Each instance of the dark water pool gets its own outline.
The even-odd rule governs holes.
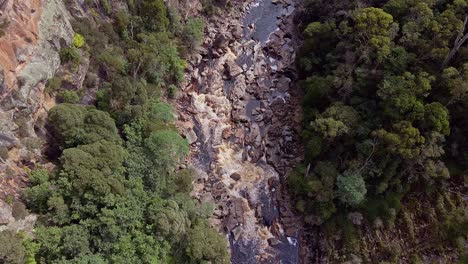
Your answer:
[[[275,4],[270,0],[259,0],[254,4],[246,15],[244,19],[243,23],[246,29],[245,35],[261,42],[266,42],[271,34],[277,29],[277,17],[283,13],[283,7],[279,4]],[[254,28],[253,32],[249,32],[248,27],[250,24],[254,24]]]

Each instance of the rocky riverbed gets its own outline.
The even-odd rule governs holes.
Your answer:
[[[203,46],[192,57],[187,73],[187,84],[178,103],[180,115],[179,124],[192,146],[190,164],[197,172],[194,195],[203,202],[216,204],[212,223],[226,233],[230,242],[232,263],[299,263],[302,223],[293,213],[285,185],[285,176],[301,159],[303,151],[299,139],[300,108],[298,104],[300,93],[295,87],[295,51],[298,41],[293,20],[295,5],[294,0],[256,0],[237,3],[229,13],[208,20]]]

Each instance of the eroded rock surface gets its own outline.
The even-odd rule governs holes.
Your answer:
[[[69,21],[70,18],[61,0],[5,0],[0,2],[1,20],[8,20],[8,27],[4,29],[5,35],[0,38],[0,91],[0,199],[17,196],[26,179],[22,168],[26,166],[33,166],[33,162],[40,159],[44,133],[43,128],[48,111],[55,103],[54,99],[49,97],[44,91],[46,81],[54,75],[60,65],[59,49],[63,47],[69,46],[73,38],[74,33]]]

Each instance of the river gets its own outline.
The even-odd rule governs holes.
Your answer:
[[[230,244],[232,264],[273,263],[293,264],[298,263],[302,228],[302,221],[293,212],[284,182],[286,174],[302,159],[302,149],[299,138],[300,122],[300,108],[298,104],[300,94],[294,86],[295,77],[294,60],[297,40],[293,20],[295,6],[292,0],[275,1],[269,0],[254,0],[238,6],[228,15],[211,19],[207,26],[205,40],[200,52],[192,58],[187,77],[189,81],[179,102],[180,124],[192,144],[191,166],[198,172],[193,195],[205,203],[215,203],[215,212],[210,222],[225,232]]]

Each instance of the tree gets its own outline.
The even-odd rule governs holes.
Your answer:
[[[145,24],[148,29],[155,31],[165,31],[169,24],[169,20],[167,16],[167,12],[165,4],[163,0],[143,0],[141,5],[140,12],[145,21]]]
[[[193,263],[204,263],[208,262],[217,263],[229,263],[229,256],[227,251],[227,247],[225,239],[213,229],[208,227],[206,223],[201,222],[197,222],[189,231],[187,237],[186,253]]]
[[[191,17],[192,18],[189,18],[183,30],[182,34],[182,38],[186,44],[185,44],[189,50],[192,50],[198,47],[203,39],[203,32],[205,25],[203,19],[199,18],[195,18]]]
[[[424,106],[425,118],[425,125],[429,130],[433,131],[438,132],[445,135],[449,135],[450,132],[449,117],[448,109],[438,102],[433,102]]]
[[[332,118],[318,118],[313,122],[312,121],[311,125],[318,133],[322,134],[324,138],[331,139],[333,139],[337,137],[348,133],[350,128],[346,126],[342,121],[336,120]]]
[[[433,77],[424,72],[415,75],[409,72],[405,72],[402,76],[386,76],[381,83],[377,94],[383,101],[383,106],[385,113],[395,120],[422,120],[424,116],[424,105],[422,99],[431,89],[431,81],[433,81]]]
[[[416,157],[420,153],[422,145],[425,141],[425,139],[417,128],[413,127],[411,123],[407,121],[402,121],[393,125],[393,132],[389,132],[383,129],[378,130],[373,132],[373,135],[382,141],[386,145],[388,150],[392,153],[398,154],[404,159],[411,159]]]
[[[188,230],[190,226],[190,222],[187,215],[185,211],[180,209],[177,203],[171,200],[153,199],[147,209],[146,217],[148,218],[148,222],[152,225],[156,236],[163,238],[169,241],[180,241]]]
[[[137,34],[137,42],[132,45],[128,51],[128,58],[131,64],[131,72],[134,79],[138,75],[145,76],[148,82],[156,84],[160,84],[164,82],[178,82],[182,80],[184,75],[185,62],[180,58],[179,53],[174,42],[170,38],[168,32],[158,32],[160,33],[142,34]]]
[[[449,91],[450,95],[450,99],[448,103],[449,105],[462,100],[468,96],[468,63],[463,65],[462,73],[452,66],[443,70],[442,77],[442,81],[443,87]]]
[[[163,167],[170,168],[183,158],[188,153],[189,149],[188,145],[187,140],[181,137],[177,132],[168,130],[161,130],[163,131],[158,131],[151,134],[150,137],[145,140],[145,147],[148,152],[149,157],[157,164]]]
[[[23,264],[25,260],[25,250],[23,246],[20,238],[12,231],[7,230],[0,232],[0,263],[17,264]]]
[[[379,8],[371,7],[367,8],[358,9],[354,15],[354,19],[356,23],[355,27],[358,31],[359,37],[365,41],[369,45],[376,50],[377,58],[381,60],[386,57],[390,54],[390,50],[391,42],[393,37],[392,35],[393,17],[389,14]]]
[[[361,175],[356,172],[346,171],[343,174],[338,176],[336,186],[337,184],[338,191],[337,189],[338,196],[341,202],[347,205],[352,206],[356,206],[360,204],[365,198],[367,191],[365,183]]]
[[[174,123],[175,119],[172,107],[167,103],[163,102],[154,102],[151,106],[148,116],[150,121],[153,122]]]

